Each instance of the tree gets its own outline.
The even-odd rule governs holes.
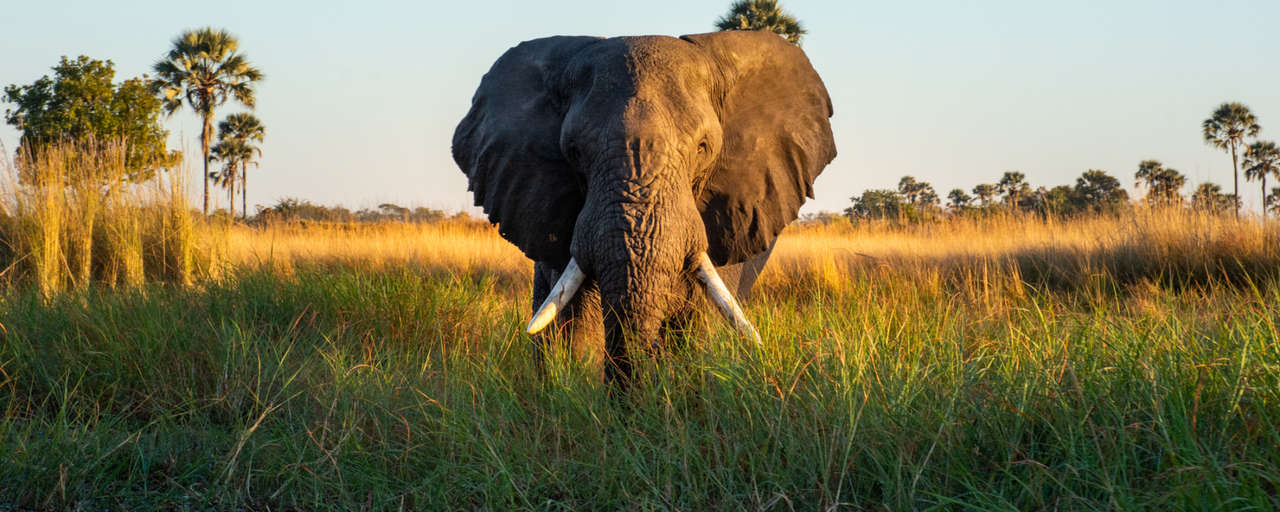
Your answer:
[[[1221,188],[1218,184],[1205,182],[1199,185],[1193,194],[1191,200],[1192,208],[1201,211],[1217,214],[1222,214],[1238,206],[1239,201],[1236,196],[1221,193]]]
[[[926,190],[919,197],[918,205],[925,208],[934,208],[939,202],[939,198],[931,185],[928,185]]]
[[[1025,181],[1025,175],[1017,171],[1006,171],[996,186],[999,193],[1004,196],[1004,201],[1012,208],[1019,208],[1021,199],[1030,192],[1030,187]]]
[[[766,30],[771,31],[785,38],[789,43],[799,46],[803,35],[807,33],[798,20],[781,9],[777,0],[736,0],[731,6],[729,12],[717,20],[715,25],[718,30]]]
[[[1272,213],[1280,214],[1280,187],[1273,187],[1267,196],[1265,202]]]
[[[113,86],[115,72],[113,62],[96,60],[82,55],[73,61],[63,56],[53,69],[55,75],[42,77],[29,85],[10,85],[4,88],[4,101],[15,104],[17,108],[5,110],[5,121],[21,131],[18,153],[34,156],[49,146],[66,140],[81,141],[92,138],[99,141],[122,140],[126,147],[124,175],[111,178],[139,182],[149,180],[158,170],[174,166],[180,160],[180,154],[166,150],[167,132],[159,121],[161,102],[151,94],[148,77],[132,78]]]
[[[1154,160],[1145,160],[1140,163],[1135,176],[1139,184],[1145,184],[1148,190],[1146,197],[1147,202],[1153,206],[1168,206],[1181,203],[1182,199],[1180,191],[1186,182],[1186,178],[1175,169],[1164,167],[1161,162]]]
[[[420,206],[414,208],[411,214],[409,214],[409,218],[416,222],[437,222],[446,218],[446,214],[442,211]],[[835,216],[839,216],[834,214],[828,214]]]
[[[903,176],[900,180],[898,186],[898,192],[908,203],[922,207],[930,206],[937,203],[938,198],[931,184],[918,181],[912,176]]]
[[[233,138],[224,138],[212,147],[210,160],[224,163],[217,172],[212,173],[209,177],[217,185],[228,189],[229,212],[234,218],[234,201],[237,181],[242,181],[247,164],[259,165],[253,161],[255,154],[260,155],[262,151],[247,141]],[[247,219],[247,208],[242,208],[243,214]]]
[[[973,199],[962,189],[957,188],[951,190],[948,194],[948,207],[954,211],[962,211],[969,207]]]
[[[1151,189],[1154,177],[1163,169],[1163,164],[1157,160],[1149,159],[1139,163],[1138,169],[1135,173],[1135,187],[1144,185]]]
[[[264,140],[265,129],[259,119],[248,113],[236,113],[230,115],[218,124],[218,144],[214,146],[211,160],[224,161],[224,168],[210,177],[223,186],[228,186],[227,177],[231,179],[229,190],[231,194],[231,212],[234,217],[234,180],[238,177],[240,184],[243,217],[247,218],[247,195],[245,191],[247,183],[247,164],[259,165],[253,161],[255,155],[260,157],[263,151],[253,143],[260,143]],[[227,164],[238,165],[238,169],[226,169]],[[219,146],[224,146],[220,151]]]
[[[1075,185],[1071,192],[1070,202],[1074,210],[1095,213],[1109,212],[1113,213],[1124,207],[1128,202],[1128,194],[1121,186],[1119,180],[1101,170],[1089,169],[1077,178]]]
[[[903,203],[901,196],[895,190],[881,189],[865,190],[860,196],[855,196],[851,198],[853,205],[845,210],[846,216],[853,220],[863,219],[864,220],[898,218],[902,211]]]
[[[382,203],[377,206],[383,215],[383,216],[400,220],[407,221],[409,217],[411,210],[408,208],[391,203]]]
[[[210,148],[213,131],[214,110],[232,97],[249,109],[255,106],[255,84],[263,79],[263,74],[249,63],[245,56],[237,52],[238,40],[227,31],[208,27],[184,32],[173,40],[171,51],[152,67],[159,77],[154,88],[163,96],[162,104],[167,114],[171,115],[181,108],[185,99],[188,106],[202,118],[201,139],[204,185],[203,210],[207,216],[209,204],[209,172]]]
[[[1230,153],[1232,158],[1234,187],[1233,195],[1239,199],[1238,180],[1239,176],[1237,151],[1246,136],[1256,136],[1260,129],[1255,117],[1247,107],[1240,103],[1233,102],[1221,104],[1210,117],[1202,122],[1203,136],[1206,143]],[[1239,216],[1238,199],[1235,215]]]
[[[1266,180],[1268,175],[1275,175],[1280,176],[1280,148],[1272,141],[1257,141],[1247,147],[1244,157],[1243,165],[1245,169],[1245,176],[1247,180],[1261,180],[1262,203],[1262,215],[1265,217],[1269,206],[1267,193]]]
[[[1066,185],[1059,185],[1052,188],[1039,187],[1029,194],[1027,201],[1029,207],[1045,217],[1052,215],[1064,215],[1074,213],[1075,209],[1073,202],[1073,188]]]
[[[979,184],[972,189],[973,194],[981,201],[983,207],[989,206],[992,200],[998,192],[996,185],[990,184]]]
[[[236,144],[235,141],[224,141],[212,145],[210,152],[210,162],[221,162],[222,166],[211,172],[207,178],[216,186],[220,186],[227,189],[229,202],[228,211],[234,219],[234,202],[235,188],[240,170],[240,161],[244,156],[245,148]]]

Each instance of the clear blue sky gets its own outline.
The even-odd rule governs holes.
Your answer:
[[[831,93],[835,109],[833,127],[840,155],[820,178],[807,211],[843,209],[851,196],[866,188],[893,187],[904,173],[932,182],[941,196],[954,187],[995,181],[1004,170],[1022,170],[1033,185],[1065,184],[1090,167],[1107,170],[1131,188],[1138,161],[1153,157],[1189,175],[1189,186],[1212,180],[1230,190],[1230,157],[1202,144],[1199,124],[1221,101],[1243,101],[1260,117],[1263,138],[1280,139],[1280,1],[952,1],[918,2],[783,0],[783,6],[803,21],[810,32],[803,45]],[[562,1],[332,2],[223,1],[206,5],[165,2],[77,2],[20,2],[6,6],[0,27],[0,85],[33,82],[66,54],[114,60],[118,80],[147,72],[181,30],[206,25],[227,28],[241,38],[243,51],[266,73],[256,112],[268,128],[260,170],[250,175],[249,204],[271,204],[285,195],[361,208],[388,201],[453,210],[471,206],[464,179],[449,157],[450,137],[483,73],[502,52],[520,41],[553,34],[620,35],[708,32],[731,0]],[[185,140],[193,170],[198,168],[198,120],[186,110],[167,122],[175,144]],[[1241,184],[1246,205],[1258,204],[1256,183]],[[4,125],[0,139],[10,151],[17,145],[17,133]]]

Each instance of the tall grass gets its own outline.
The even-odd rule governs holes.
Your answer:
[[[61,292],[15,283],[0,294],[0,509],[288,509],[327,510],[544,509],[990,510],[1275,509],[1280,507],[1280,287],[1274,225],[1169,211],[1066,221],[1009,218],[906,228],[887,226],[788,229],[747,308],[765,343],[756,348],[712,316],[668,351],[637,353],[638,383],[623,396],[596,381],[567,354],[552,354],[543,373],[533,368],[527,334],[529,262],[490,228],[464,224],[326,224],[206,225],[180,208],[119,213],[104,199],[92,227],[94,256],[122,239],[130,257],[93,256],[92,261],[141,266],[145,280],[132,286],[77,286],[74,223],[85,213],[60,213],[51,231],[19,232],[22,251],[53,250]],[[202,268],[182,256],[222,260],[230,271],[186,273],[199,287],[150,282],[161,268]],[[91,263],[91,282],[115,282],[105,263]],[[38,266],[21,262],[19,283],[36,283]],[[214,234],[156,240],[165,229]],[[18,219],[47,218],[29,206]]]
[[[204,286],[72,291],[46,302],[30,294],[9,295],[0,316],[6,339],[0,350],[0,446],[0,503],[19,508],[405,510],[473,508],[634,509],[1129,509],[1276,508],[1280,476],[1280,358],[1276,342],[1280,289],[1264,292],[1214,285],[1199,291],[1150,290],[1141,309],[1122,297],[1082,297],[1080,305],[1035,290],[1001,297],[1006,307],[995,309],[904,277],[869,273],[849,277],[840,289],[817,285],[808,294],[762,295],[746,307],[766,342],[757,349],[709,318],[680,351],[638,356],[639,379],[628,396],[612,394],[566,357],[552,357],[545,376],[535,371],[521,326],[528,313],[527,291],[482,270],[463,275],[297,263],[289,277],[264,268]]]
[[[1201,287],[1214,283],[1265,287],[1280,264],[1280,223],[1207,214],[1186,209],[1136,209],[1132,215],[1063,219],[1013,215],[984,218],[959,217],[945,222],[905,226],[882,223],[791,226],[782,234],[759,285],[773,293],[795,286],[802,292],[817,284],[837,290],[867,275],[891,274],[925,283],[947,281],[971,292],[994,288],[1021,290],[1027,287],[1063,291],[1110,293],[1148,286]],[[232,226],[225,254],[232,265],[257,268],[263,266],[288,274],[298,264],[344,265],[375,269],[409,266],[422,270],[467,273],[482,271],[518,281],[531,276],[532,264],[514,247],[501,239],[494,228],[469,222],[413,223],[335,223],[313,222]]]
[[[960,280],[968,286],[1028,286],[1066,291],[1115,290],[1154,282],[1166,286],[1187,287],[1206,286],[1212,282],[1262,286],[1280,266],[1280,224],[1179,209],[1137,209],[1130,215],[1064,219],[1029,216],[1001,216],[989,219],[959,218],[941,223],[901,226],[882,224],[814,226],[790,230],[783,236],[762,279],[770,287],[785,286],[797,276],[839,287],[849,276],[887,272],[920,279]]]
[[[26,151],[14,162],[0,158],[0,265],[4,265],[0,279],[9,286],[34,285],[45,298],[67,289],[82,289],[95,282],[110,285],[138,286],[147,280],[161,280],[189,284],[194,280],[217,276],[224,257],[217,251],[224,246],[218,228],[195,218],[189,208],[183,171],[163,172],[155,178],[142,183],[125,182],[127,145],[121,140],[86,140],[61,142],[35,151]]]
[[[286,274],[292,274],[297,265],[353,266],[375,270],[410,267],[429,272],[478,273],[494,274],[513,281],[526,280],[532,275],[532,264],[517,248],[501,239],[495,227],[466,220],[444,220],[431,223],[380,222],[376,223],[278,222],[253,225],[236,225],[229,230],[226,254],[230,263],[242,268],[267,268]]]

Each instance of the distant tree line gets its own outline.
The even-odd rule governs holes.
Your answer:
[[[1117,214],[1129,208],[1129,197],[1118,180],[1103,171],[1090,169],[1080,175],[1073,186],[1038,187],[1033,189],[1027,182],[1023,173],[1016,171],[1006,171],[996,183],[978,184],[968,191],[958,188],[948,191],[945,205],[931,184],[910,176],[901,177],[896,189],[871,189],[851,198],[851,206],[844,211],[844,216],[851,220],[897,220],[911,222],[931,220],[950,215],[982,215],[997,212],[1019,212],[1061,216],[1085,214]]]
[[[464,212],[449,214],[441,210],[424,207],[406,207],[391,203],[383,203],[374,208],[364,208],[354,211],[339,205],[331,206],[320,205],[304,199],[292,198],[282,198],[273,206],[258,206],[256,215],[249,220],[253,222],[282,222],[305,221],[347,223],[361,222],[366,223],[389,222],[424,223],[434,223],[446,221],[457,222],[472,222],[488,224],[484,219],[474,218]]]
[[[979,184],[968,190],[957,188],[946,193],[944,204],[932,185],[911,176],[902,176],[896,189],[870,189],[850,198],[851,204],[841,215],[851,221],[883,220],[917,222],[957,215],[978,216],[993,213],[1029,213],[1043,216],[1114,215],[1130,210],[1134,204],[1118,179],[1101,170],[1089,169],[1077,177],[1074,184],[1032,188],[1021,171],[1007,171],[996,182]],[[1233,178],[1242,166],[1247,180],[1260,182],[1264,217],[1269,212],[1280,213],[1280,187],[1267,188],[1267,178],[1280,176],[1280,151],[1275,142],[1262,140],[1246,141],[1245,137],[1256,137],[1260,130],[1255,116],[1241,103],[1223,103],[1201,126],[1206,143],[1232,154]],[[1212,213],[1238,212],[1241,205],[1237,179],[1233,193],[1225,193],[1219,184],[1208,182],[1199,184],[1188,198],[1181,193],[1187,182],[1186,176],[1156,159],[1140,161],[1134,173],[1135,187],[1144,194],[1136,203],[1154,207],[1185,207]],[[807,216],[806,221],[828,221],[838,218],[838,214],[824,213]]]

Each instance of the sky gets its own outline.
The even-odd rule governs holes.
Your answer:
[[[839,155],[817,180],[814,198],[801,211],[841,210],[864,188],[893,188],[903,174],[931,182],[942,197],[952,188],[996,181],[1005,170],[1021,170],[1033,186],[1069,184],[1086,169],[1104,169],[1133,190],[1133,173],[1142,159],[1158,159],[1189,176],[1185,193],[1206,180],[1231,188],[1230,156],[1204,144],[1199,125],[1222,102],[1239,100],[1258,115],[1264,139],[1280,139],[1280,37],[1275,36],[1280,1],[947,1],[921,2],[782,0],[783,7],[802,21],[809,32],[802,45],[830,92],[834,108],[832,124]],[[524,40],[559,34],[610,36],[652,34],[677,35],[710,31],[731,0],[562,1],[334,2],[226,1],[205,5],[166,2],[65,0],[57,2],[19,2],[5,7],[0,23],[0,85],[30,83],[48,73],[62,55],[114,60],[118,81],[148,72],[184,28],[224,27],[240,38],[242,52],[265,73],[255,112],[267,128],[260,169],[249,169],[249,205],[270,205],[287,196],[360,209],[386,203],[474,212],[464,177],[450,158],[450,138],[484,72],[505,50]],[[187,147],[189,171],[199,170],[199,119],[185,109],[167,120],[172,146]],[[1258,184],[1241,182],[1245,205],[1257,208]],[[0,127],[0,140],[11,153],[19,134],[7,125]],[[230,103],[218,111],[219,118],[241,109]]]

